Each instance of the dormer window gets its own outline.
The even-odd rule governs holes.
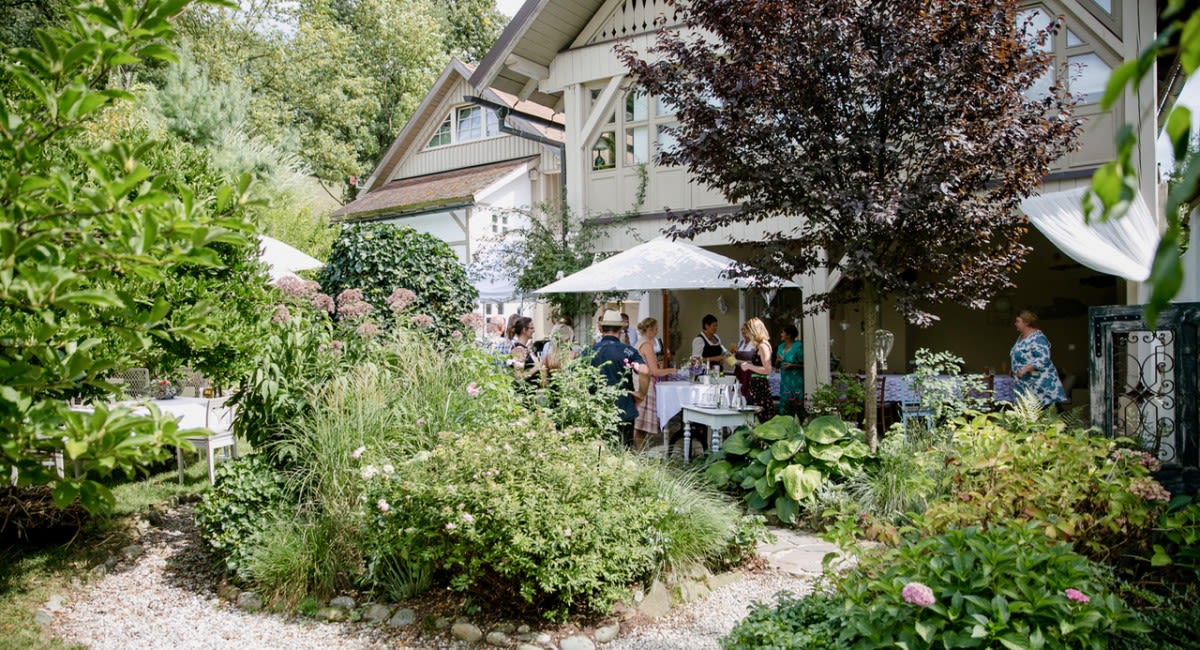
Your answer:
[[[427,146],[431,148],[466,142],[500,135],[499,122],[494,111],[477,106],[469,105],[454,108],[433,134]]]

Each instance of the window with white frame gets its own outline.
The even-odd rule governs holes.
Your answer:
[[[1081,105],[1098,103],[1103,94],[1107,80],[1113,69],[1113,58],[1101,51],[1103,45],[1081,25],[1075,24],[1065,15],[1055,16],[1047,7],[1033,6],[1018,13],[1018,26],[1026,30],[1028,46],[1032,49],[1052,54],[1052,67],[1030,88],[1026,90],[1026,96],[1035,99],[1047,96],[1054,83],[1055,76],[1060,73],[1064,75],[1064,85]],[[1102,3],[1101,8],[1111,9],[1111,3]],[[1044,38],[1037,39],[1038,33],[1044,33]],[[1065,67],[1060,68],[1065,60]]]
[[[496,114],[493,110],[472,105],[457,107],[451,111],[432,136],[427,147],[432,148],[497,136],[501,134],[499,127],[499,121]]]
[[[619,110],[614,110],[593,141],[591,149],[592,172],[607,171],[616,168],[631,169],[640,165],[655,163],[657,153],[672,149],[677,143],[674,134],[668,130],[677,125],[674,108],[667,102],[651,97],[641,90],[633,89],[626,93]],[[593,106],[601,91],[595,88],[590,93]]]

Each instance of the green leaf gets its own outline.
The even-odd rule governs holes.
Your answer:
[[[68,507],[74,500],[79,493],[79,487],[74,481],[65,479],[59,481],[55,486],[52,493],[52,497],[57,507],[64,509]]]
[[[729,484],[733,470],[733,466],[729,461],[721,460],[710,465],[705,471],[705,478],[718,488],[724,488]]]
[[[935,628],[931,625],[918,619],[915,623],[915,630],[919,637],[927,643],[931,643],[933,634],[935,632]]]
[[[798,465],[792,465],[781,471],[781,476],[787,496],[797,501],[803,500],[813,495],[822,483],[824,475],[818,470]]]
[[[826,445],[824,444],[813,443],[808,446],[808,452],[813,458],[831,463],[836,463],[842,457],[843,451],[842,447],[835,444]]]
[[[774,502],[775,506],[776,516],[784,523],[789,525],[794,523],[799,515],[800,509],[799,503],[787,495],[778,495]]]
[[[1200,11],[1193,11],[1183,28],[1179,43],[1180,47],[1179,60],[1185,74],[1191,76],[1200,64]]]
[[[746,455],[750,450],[746,432],[743,430],[738,430],[731,435],[720,447],[727,454],[740,455]]]
[[[1153,556],[1151,558],[1151,565],[1154,567],[1161,567],[1171,565],[1173,561],[1169,554],[1162,545],[1156,544],[1155,543]]]
[[[826,415],[816,418],[809,423],[805,430],[805,436],[811,441],[822,444],[831,444],[848,436],[848,429],[845,423],[839,417]]]
[[[799,439],[787,439],[775,441],[771,446],[770,449],[773,459],[780,461],[790,460],[803,445],[803,441]]]
[[[1188,144],[1191,140],[1190,135],[1192,119],[1192,112],[1185,106],[1176,104],[1168,118],[1166,129],[1174,148],[1175,160],[1184,160],[1187,155]],[[1200,11],[1196,14],[1200,17]]]
[[[778,415],[754,428],[753,433],[755,437],[761,440],[773,441],[787,439],[800,429],[795,417]]]

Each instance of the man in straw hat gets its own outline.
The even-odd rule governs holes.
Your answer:
[[[621,412],[620,432],[624,443],[631,444],[633,428],[638,413],[634,398],[635,388],[629,368],[633,368],[636,373],[644,371],[644,360],[636,348],[621,342],[619,335],[625,325],[620,312],[611,309],[605,311],[600,320],[601,338],[592,347],[591,363],[599,368],[610,386],[619,386],[627,389],[616,401],[616,405]]]

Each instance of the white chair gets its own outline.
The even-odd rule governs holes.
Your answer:
[[[207,403],[206,426],[212,433],[207,436],[188,436],[184,438],[207,457],[209,484],[215,483],[215,453],[224,448],[230,449],[231,458],[237,458],[236,438],[232,430],[233,422],[236,416],[235,407],[227,403],[229,396],[210,399]],[[184,483],[184,462],[182,449],[177,448],[177,457],[180,483]]]

